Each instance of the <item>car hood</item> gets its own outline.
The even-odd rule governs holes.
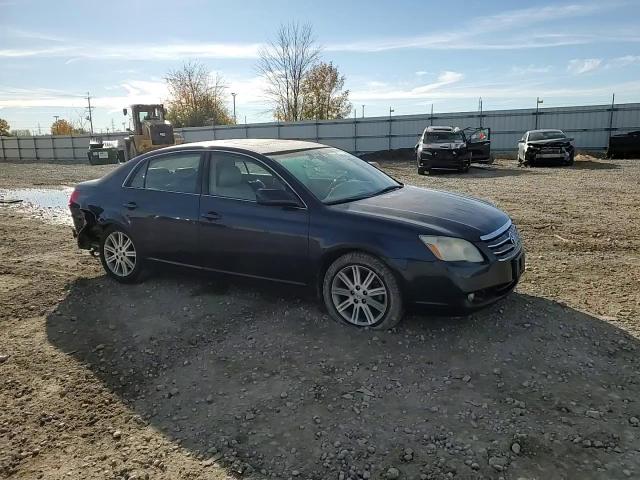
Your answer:
[[[488,202],[475,198],[453,193],[409,186],[373,197],[333,206],[354,213],[378,217],[410,224],[415,226],[426,234],[435,234],[461,237],[471,240],[479,240],[480,236],[493,232],[509,221],[509,216]]]
[[[422,148],[425,149],[432,149],[436,150],[441,149],[457,149],[465,147],[467,145],[463,142],[451,142],[449,143],[423,143]]]

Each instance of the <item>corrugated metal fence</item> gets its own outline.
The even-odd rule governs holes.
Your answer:
[[[602,150],[607,147],[609,135],[640,129],[640,103],[631,104],[601,105],[549,108],[540,109],[536,116],[536,109],[498,110],[494,111],[447,113],[385,117],[374,117],[328,121],[308,121],[292,123],[264,123],[177,129],[188,142],[218,139],[249,138],[271,138],[300,139],[316,141],[356,153],[413,147],[425,127],[429,125],[452,125],[464,128],[482,126],[491,128],[492,150],[497,151],[514,151],[524,131],[535,128],[537,118],[538,128],[559,128],[575,139],[577,148],[587,150]],[[90,136],[72,136],[0,137],[0,160],[8,161],[85,162]],[[102,134],[103,139],[123,138],[124,133]]]

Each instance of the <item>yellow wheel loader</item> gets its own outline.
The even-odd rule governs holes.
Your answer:
[[[137,104],[130,107],[132,130],[130,130],[130,135],[124,139],[124,156],[127,161],[137,156],[150,151],[168,146],[184,143],[183,137],[178,133],[174,132],[173,126],[169,122],[165,120],[165,110],[163,104]],[[126,116],[128,113],[125,107],[122,112]]]

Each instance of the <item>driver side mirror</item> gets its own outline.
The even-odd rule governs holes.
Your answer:
[[[270,206],[296,207],[300,207],[300,203],[296,197],[289,191],[280,189],[271,189],[261,188],[256,191],[256,200],[258,204]]]
[[[123,108],[122,111],[124,116],[127,116],[128,112],[127,108]]]
[[[518,140],[518,144],[524,143],[524,141],[525,140],[522,139]]]

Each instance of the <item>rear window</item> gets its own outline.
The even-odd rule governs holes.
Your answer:
[[[464,138],[462,132],[424,132],[424,138],[423,143],[443,143],[460,142],[464,141]]]

